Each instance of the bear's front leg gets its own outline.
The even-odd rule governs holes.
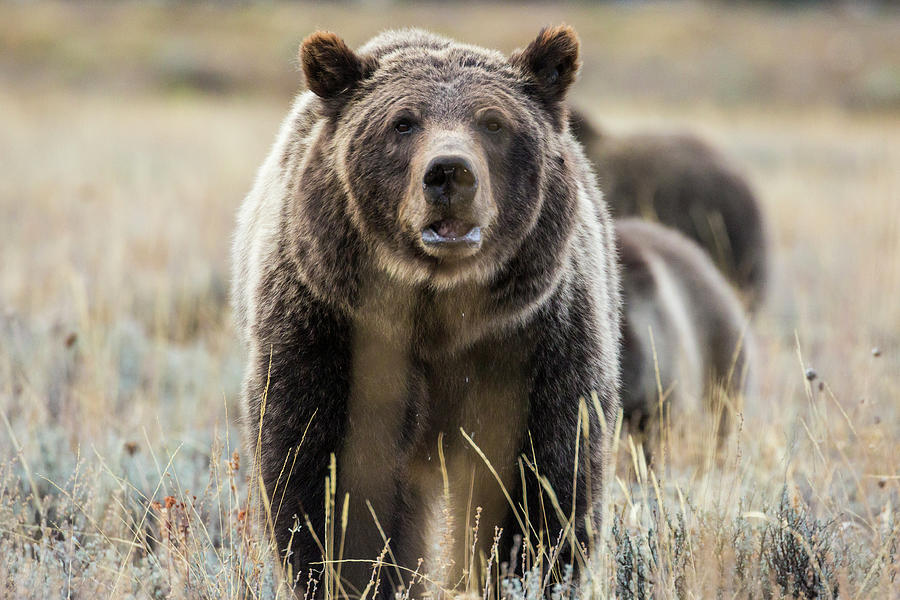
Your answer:
[[[538,557],[544,570],[549,566],[554,570],[553,582],[563,575],[565,565],[572,564],[572,582],[577,585],[581,570],[600,535],[605,455],[618,409],[616,363],[608,362],[611,355],[592,323],[591,307],[585,305],[551,306],[538,319],[538,334],[531,369],[533,376],[529,398],[528,431],[521,454],[525,464],[525,493],[519,492],[527,505],[528,535],[523,537],[534,551],[540,544],[546,555]],[[592,392],[598,393],[605,423],[601,421],[591,397]],[[579,416],[581,397],[585,399],[585,411]],[[505,536],[508,544],[513,536]]]
[[[310,572],[324,586],[324,566],[320,544],[326,544],[326,479],[329,475],[332,456],[338,455],[346,427],[350,363],[350,326],[337,312],[300,291],[284,289],[283,293],[266,304],[266,316],[257,320],[251,348],[251,362],[245,383],[245,441],[256,465],[250,484],[255,495],[259,493],[259,477],[264,485],[267,499],[259,504],[260,522],[268,539],[274,537],[284,577],[303,595]]]

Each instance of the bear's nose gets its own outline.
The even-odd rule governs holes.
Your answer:
[[[448,206],[454,203],[471,203],[474,198],[477,187],[477,180],[470,162],[462,156],[441,156],[431,160],[426,169],[423,179],[423,184],[426,200],[431,204]]]

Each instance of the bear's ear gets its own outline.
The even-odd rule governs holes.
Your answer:
[[[550,108],[562,101],[569,87],[574,81],[580,66],[579,55],[579,40],[573,28],[567,25],[544,28],[537,37],[525,49],[515,51],[510,58],[510,62],[521,69],[532,78],[535,86],[534,91],[543,102]]]
[[[356,84],[374,71],[374,60],[359,57],[340,37],[331,32],[317,31],[308,37],[302,42],[299,53],[300,60],[308,88],[321,98],[327,100],[338,98],[345,92],[353,88]]]

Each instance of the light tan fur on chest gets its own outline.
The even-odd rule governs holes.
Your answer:
[[[351,384],[345,440],[339,459],[339,481],[342,492],[352,495],[345,558],[375,560],[385,543],[366,504],[368,500],[384,532],[401,521],[407,532],[402,538],[408,547],[391,549],[402,563],[424,559],[423,569],[452,588],[483,552],[489,553],[495,525],[503,527],[509,506],[500,484],[473,445],[478,445],[508,492],[513,495],[518,475],[516,464],[526,425],[525,351],[501,343],[473,343],[456,334],[469,320],[478,323],[478,302],[456,300],[440,305],[426,318],[442,319],[438,326],[455,334],[449,345],[466,349],[452,350],[439,358],[413,361],[412,341],[423,316],[416,317],[415,298],[387,292],[379,281],[365,287],[362,308],[368,318],[359,320],[354,329]],[[478,507],[482,517],[474,556],[471,530]],[[345,573],[370,569],[346,565]],[[402,493],[403,507],[397,504]],[[405,514],[394,515],[401,507]]]

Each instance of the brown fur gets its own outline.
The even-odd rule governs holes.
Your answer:
[[[676,426],[695,425],[700,415],[717,415],[721,409],[720,433],[725,434],[731,416],[737,410],[750,382],[750,369],[754,346],[745,314],[732,289],[697,245],[676,231],[648,221],[625,219],[615,221],[624,293],[622,377],[622,406],[626,417],[637,427],[659,424],[660,387]]]
[[[573,134],[584,146],[588,157],[594,162],[601,188],[615,217],[640,216],[677,229],[703,247],[725,276],[738,287],[745,303],[755,309],[764,299],[768,273],[768,238],[761,206],[744,178],[732,168],[718,152],[694,136],[643,134],[615,137],[598,129],[580,111],[572,111],[570,117]]]
[[[375,66],[374,61],[361,59],[335,34],[328,32],[316,32],[305,39],[302,46],[305,50],[300,56],[301,63],[305,77],[311,91],[321,98],[333,98],[348,90],[357,81],[369,75]]]
[[[246,436],[252,447],[261,438],[257,464],[268,493],[285,499],[272,527],[281,553],[291,544],[290,572],[302,585],[321,557],[307,527],[291,536],[294,515],[306,515],[320,541],[325,534],[322,490],[332,455],[338,464],[337,500],[349,494],[350,521],[344,558],[374,561],[384,543],[365,503],[369,500],[402,566],[443,573],[452,588],[466,561],[467,506],[483,506],[479,551],[488,552],[494,525],[503,527],[500,559],[507,560],[515,533],[554,542],[563,528],[541,486],[524,457],[553,488],[560,505],[575,510],[572,532],[563,542],[590,545],[599,529],[608,432],[618,409],[618,279],[611,225],[586,158],[568,131],[564,96],[578,69],[578,41],[570,27],[547,28],[530,45],[510,57],[415,30],[382,33],[355,53],[331,33],[312,34],[301,47],[301,62],[311,91],[300,95],[240,212],[234,250],[234,300],[236,320],[250,351],[244,390]],[[604,414],[589,413],[591,438],[579,455],[578,478],[573,481],[580,398],[597,391]],[[462,435],[461,428],[480,447],[517,503],[525,501],[532,529],[520,530],[493,475]],[[342,571],[349,594],[363,590],[372,568],[368,563],[347,563]],[[460,227],[467,244],[432,243],[436,233]],[[451,487],[445,498],[437,456],[442,443]],[[385,597],[401,583],[383,571]],[[281,470],[302,440],[292,471]],[[434,535],[451,539],[438,550]]]

